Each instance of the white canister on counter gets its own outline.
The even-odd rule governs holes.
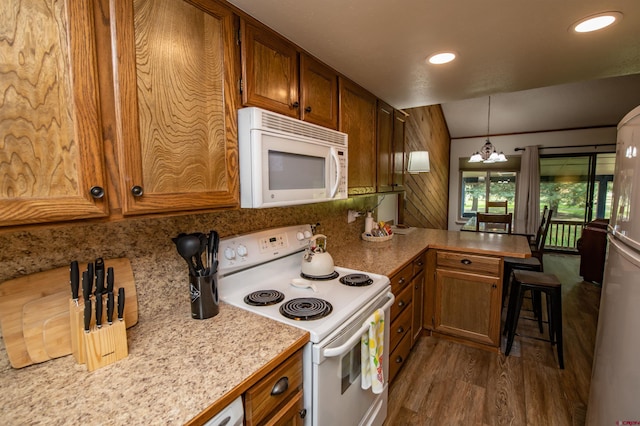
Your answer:
[[[368,211],[365,220],[365,233],[370,233],[373,228],[374,220],[372,216],[372,212]]]

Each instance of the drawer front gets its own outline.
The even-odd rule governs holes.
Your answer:
[[[410,263],[404,267],[403,267],[401,271],[391,277],[391,283],[392,291],[394,295],[398,295],[403,288],[410,282],[412,277],[413,265]]]
[[[397,374],[400,369],[405,363],[410,351],[411,347],[411,334],[407,333],[398,345],[395,350],[391,352],[390,356],[389,365],[389,381],[391,382]]]
[[[422,254],[412,262],[412,276],[414,276],[421,272],[424,268],[426,263],[426,259],[424,254]]]
[[[496,276],[500,276],[500,271],[501,259],[497,257],[492,257],[441,251],[437,251],[437,267],[442,267],[450,269],[454,269],[467,272],[472,272]]]
[[[413,286],[406,286],[399,294],[395,294],[395,301],[391,308],[391,320],[392,322],[404,311],[408,308],[412,300],[413,294]]]
[[[245,407],[246,425],[254,425],[258,424],[268,416],[278,407],[301,389],[302,385],[302,352],[299,351],[284,362],[265,377],[245,392]]]
[[[394,349],[405,335],[409,333],[412,326],[412,309],[406,309],[391,323],[390,330],[390,350],[393,351]]]

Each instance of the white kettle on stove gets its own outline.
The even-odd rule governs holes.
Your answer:
[[[331,276],[334,272],[334,262],[330,254],[326,251],[327,247],[327,237],[322,234],[317,234],[310,238],[308,247],[307,247],[302,260],[301,271],[304,276],[308,276],[312,278],[325,278]]]

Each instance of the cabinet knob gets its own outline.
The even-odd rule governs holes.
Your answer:
[[[299,414],[300,418],[304,419],[306,417],[307,411],[306,409],[303,409],[299,411]]]
[[[401,299],[398,303],[398,307],[400,307],[400,308],[405,306],[405,302],[402,300]]]
[[[466,259],[462,259],[460,262],[465,265],[469,265],[473,262],[471,260],[464,258]]]
[[[403,362],[403,360],[402,356],[398,356],[395,361],[395,362],[399,364]]]
[[[103,188],[99,186],[94,186],[90,188],[90,192],[91,196],[95,199],[99,199],[103,197],[104,197],[105,192]]]
[[[494,288],[497,288],[497,286],[498,285],[494,284],[493,283],[492,288],[496,289]]]
[[[403,277],[401,277],[398,282],[400,284],[404,284],[405,282],[405,278]]]
[[[279,395],[283,393],[287,390],[289,385],[288,381],[288,377],[284,377],[280,378],[273,387],[271,393],[272,397],[273,396]]]
[[[404,328],[401,326],[400,326],[397,331],[398,334],[402,334],[404,332]]]
[[[308,106],[303,110],[307,113],[311,113],[312,109],[310,106]]]
[[[131,188],[131,192],[134,197],[138,197],[142,196],[144,192],[142,187],[138,185],[136,185]]]
[[[293,103],[292,106],[294,108],[298,108],[299,106],[299,101],[298,103],[297,101]]]

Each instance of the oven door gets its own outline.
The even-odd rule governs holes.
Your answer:
[[[322,342],[313,345],[313,379],[312,426],[328,425],[381,425],[386,417],[387,408],[389,356],[389,328],[390,308],[394,301],[394,295],[387,290],[357,313],[349,322],[338,329]],[[361,336],[368,331],[368,326],[363,324],[376,309],[383,309],[385,321],[384,327],[383,369],[385,386],[382,394],[374,394],[371,389],[363,390],[361,386]]]

